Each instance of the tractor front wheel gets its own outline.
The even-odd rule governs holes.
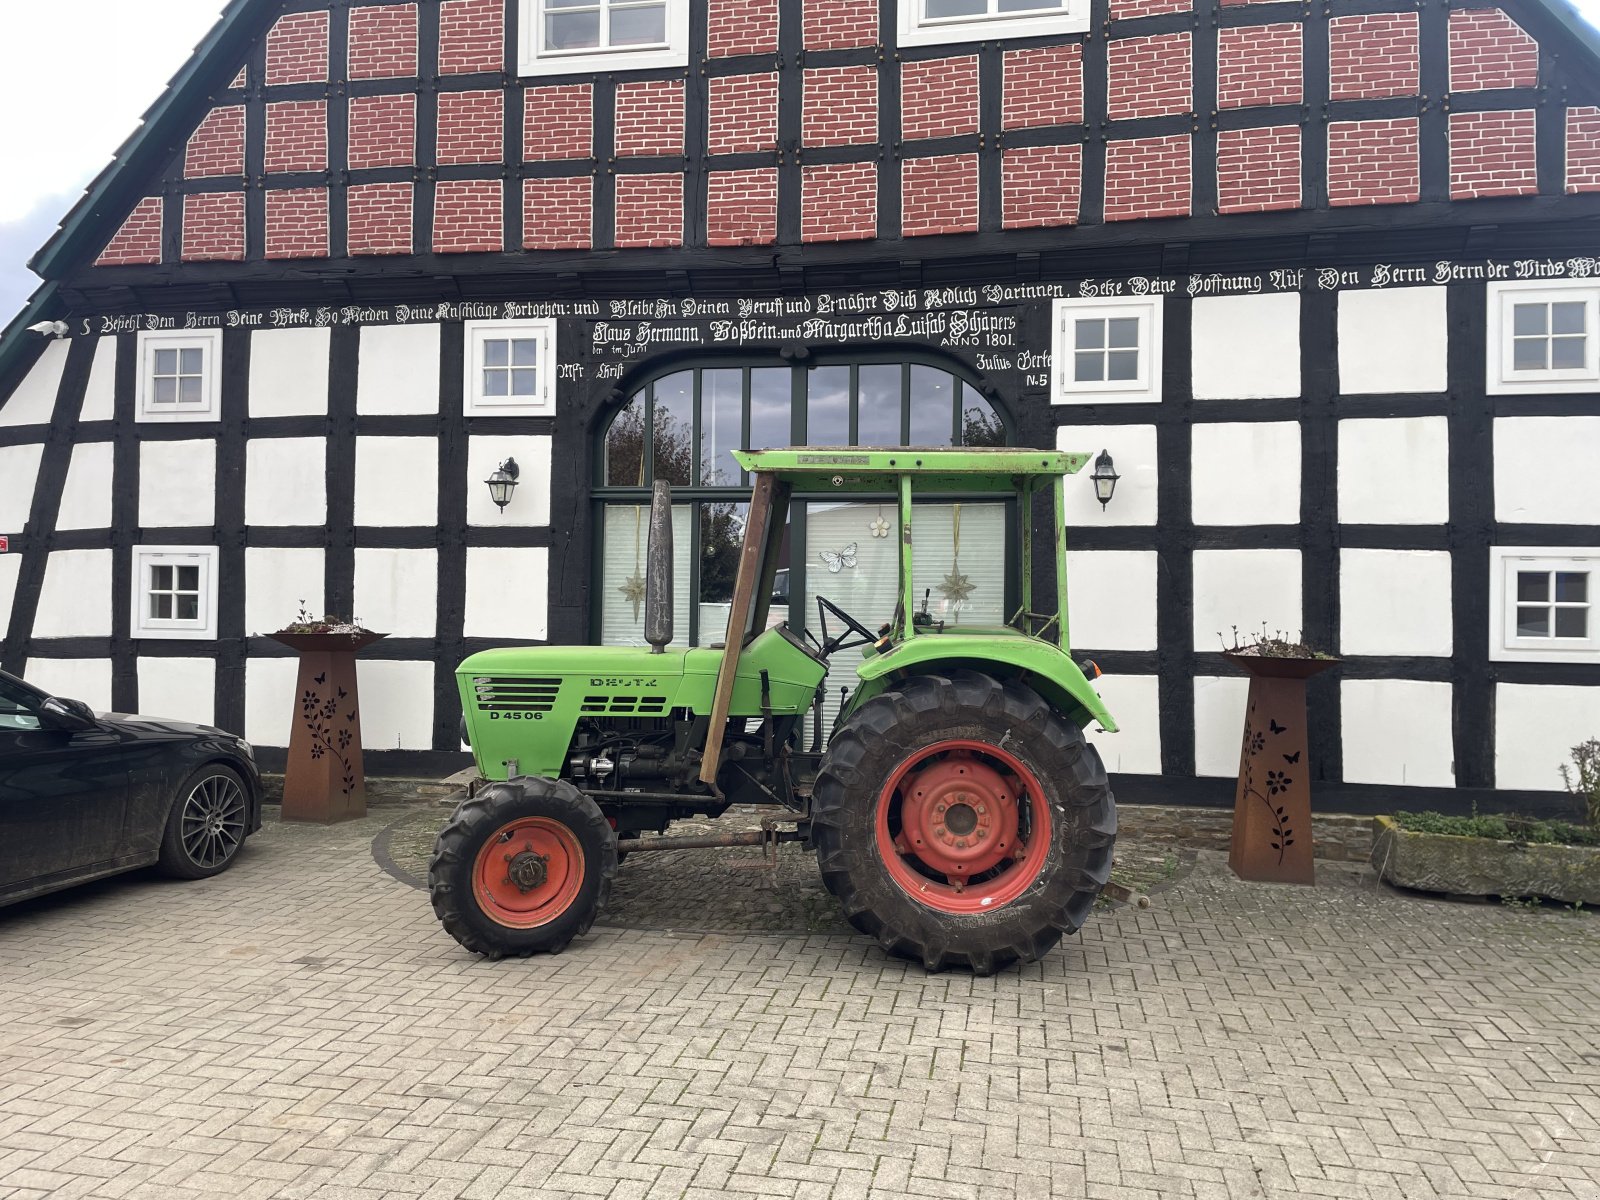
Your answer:
[[[594,802],[565,781],[528,777],[490,785],[460,805],[438,837],[429,868],[429,891],[434,911],[447,931],[466,949],[492,958],[559,952],[574,938],[588,932],[610,889],[617,862],[615,835]]]
[[[1109,874],[1116,831],[1114,804],[1100,757],[1083,735],[1029,688],[973,672],[955,672],[948,676],[918,676],[864,704],[835,735],[814,786],[811,821],[823,882],[841,902],[851,923],[895,955],[921,960],[929,970],[963,965],[986,975],[1016,960],[1033,961],[1084,922]]]

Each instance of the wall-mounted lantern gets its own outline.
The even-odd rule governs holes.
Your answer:
[[[1113,458],[1104,448],[1095,460],[1091,474],[1096,496],[1104,509],[1113,497],[1116,485],[1121,476],[1115,471]]]
[[[517,486],[520,470],[514,458],[508,458],[501,463],[485,482],[489,489],[492,500],[502,512],[510,501]]]

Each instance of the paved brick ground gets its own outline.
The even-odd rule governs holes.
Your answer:
[[[366,844],[392,812],[334,830],[271,826],[231,873],[200,886],[127,878],[0,912],[0,1196],[9,1197],[840,1197],[1397,1197],[1600,1197],[1600,922],[1590,916],[1428,902],[1375,889],[1362,870],[1325,865],[1316,890],[1237,884],[1210,854],[1151,909],[1110,912],[1040,965],[991,979],[925,974],[850,936],[691,934],[603,927],[561,957],[489,964],[464,955],[436,926],[424,896],[376,867]],[[694,927],[692,901],[662,924]]]

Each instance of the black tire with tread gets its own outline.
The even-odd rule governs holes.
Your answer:
[[[537,777],[524,777],[489,785],[461,803],[438,836],[429,866],[428,889],[434,912],[444,927],[465,949],[492,959],[561,952],[572,939],[587,934],[609,895],[617,864],[615,834],[595,803],[566,781]],[[584,853],[584,881],[569,908],[549,923],[529,929],[510,928],[492,920],[476,902],[471,876],[481,845],[509,822],[530,815],[562,822],[575,835]]]
[[[1109,875],[1116,832],[1115,806],[1101,758],[1079,730],[1030,688],[970,670],[915,677],[866,702],[834,736],[821,766],[812,796],[812,832],[823,882],[840,901],[851,924],[894,955],[920,961],[930,972],[962,965],[983,976],[1017,961],[1032,962],[1084,923]],[[1022,896],[992,911],[974,914],[947,914],[919,903],[887,873],[874,831],[880,790],[896,768],[916,750],[947,739],[967,739],[1002,746],[1037,775],[1051,821],[1051,851],[1036,880]]]
[[[248,833],[250,821],[249,793],[243,780],[237,772],[222,763],[210,763],[198,769],[186,778],[178,790],[168,815],[159,849],[156,867],[160,873],[174,879],[195,880],[213,877],[230,867],[237,859]],[[182,844],[182,814],[188,798],[199,784],[214,776],[226,778],[238,788],[245,804],[244,821],[245,827],[232,853],[220,863],[206,867],[194,862]]]

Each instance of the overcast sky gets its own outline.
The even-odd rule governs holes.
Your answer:
[[[0,329],[8,323],[40,281],[23,265],[51,235],[86,185],[106,163],[216,19],[226,0],[51,0],[44,4],[0,0],[0,162],[6,165],[0,177]],[[1600,0],[1579,0],[1579,7],[1591,21],[1600,20]]]

